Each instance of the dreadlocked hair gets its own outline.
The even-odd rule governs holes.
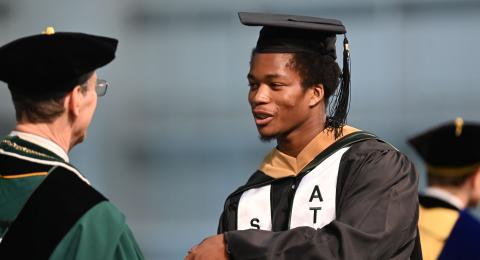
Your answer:
[[[340,88],[337,93],[335,100],[331,103],[330,107],[329,114],[334,116],[329,117],[327,121],[334,130],[336,138],[341,134],[343,127],[346,123],[346,121],[349,109],[350,93],[350,53],[348,45],[349,45],[348,40],[345,35],[343,43],[344,48],[343,53],[343,70],[341,75],[341,79]]]
[[[349,91],[342,91],[344,90],[343,86],[345,81],[339,66],[333,56],[309,52],[299,52],[293,53],[292,64],[292,68],[298,72],[302,80],[302,86],[305,88],[320,84],[324,85],[325,101],[325,105],[328,110],[325,126],[329,131],[333,131],[335,138],[338,138],[341,134],[346,121],[346,117],[348,110]],[[342,82],[342,87],[338,90],[339,83]],[[332,96],[335,98],[330,102]]]

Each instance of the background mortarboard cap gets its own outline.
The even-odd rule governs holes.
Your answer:
[[[474,169],[480,165],[480,124],[476,123],[463,122],[460,118],[455,121],[447,123],[429,130],[408,140],[425,162],[430,173],[434,174],[458,176],[470,173],[469,169]]]
[[[79,77],[91,72],[98,68],[107,64],[115,58],[115,53],[118,41],[115,39],[81,33],[67,32],[59,32],[51,34],[42,34],[30,36],[18,39],[0,47],[0,79],[8,84],[11,90],[30,97],[43,97],[53,93],[67,92],[78,84]]]
[[[262,53],[285,53],[307,51],[323,54],[327,54],[336,59],[336,50],[335,46],[336,34],[343,34],[347,31],[340,20],[303,16],[278,14],[262,13],[240,12],[238,14],[242,24],[250,26],[263,26],[257,42],[256,51]]]

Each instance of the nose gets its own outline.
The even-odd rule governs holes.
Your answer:
[[[270,101],[270,94],[269,87],[265,84],[260,84],[259,87],[250,90],[249,93],[249,101],[252,106],[269,103]]]

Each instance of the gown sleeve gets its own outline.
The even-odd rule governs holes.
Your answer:
[[[336,219],[319,230],[308,227],[299,227],[284,231],[276,232],[264,231],[255,229],[225,232],[225,238],[231,259],[277,259],[281,260],[294,259],[409,259],[414,247],[417,234],[418,208],[418,175],[412,163],[402,154],[386,145],[373,149],[367,144],[362,144],[346,152],[341,160],[337,191]]]
[[[51,260],[86,259],[103,259],[107,260],[112,259],[144,259],[143,255],[131,231],[125,222],[125,219],[122,213],[108,201],[104,201],[95,206],[82,216],[74,226],[70,230],[55,249],[50,257]]]

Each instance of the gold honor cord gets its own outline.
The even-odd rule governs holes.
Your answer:
[[[48,154],[41,153],[17,144],[8,140],[2,140],[1,143],[4,144],[5,144],[14,149],[21,152],[28,154],[46,158],[51,159],[55,159],[55,157],[47,155]]]
[[[33,173],[20,174],[14,175],[0,175],[0,179],[15,179],[31,177],[38,176],[43,176],[48,175],[48,172],[35,172]]]

